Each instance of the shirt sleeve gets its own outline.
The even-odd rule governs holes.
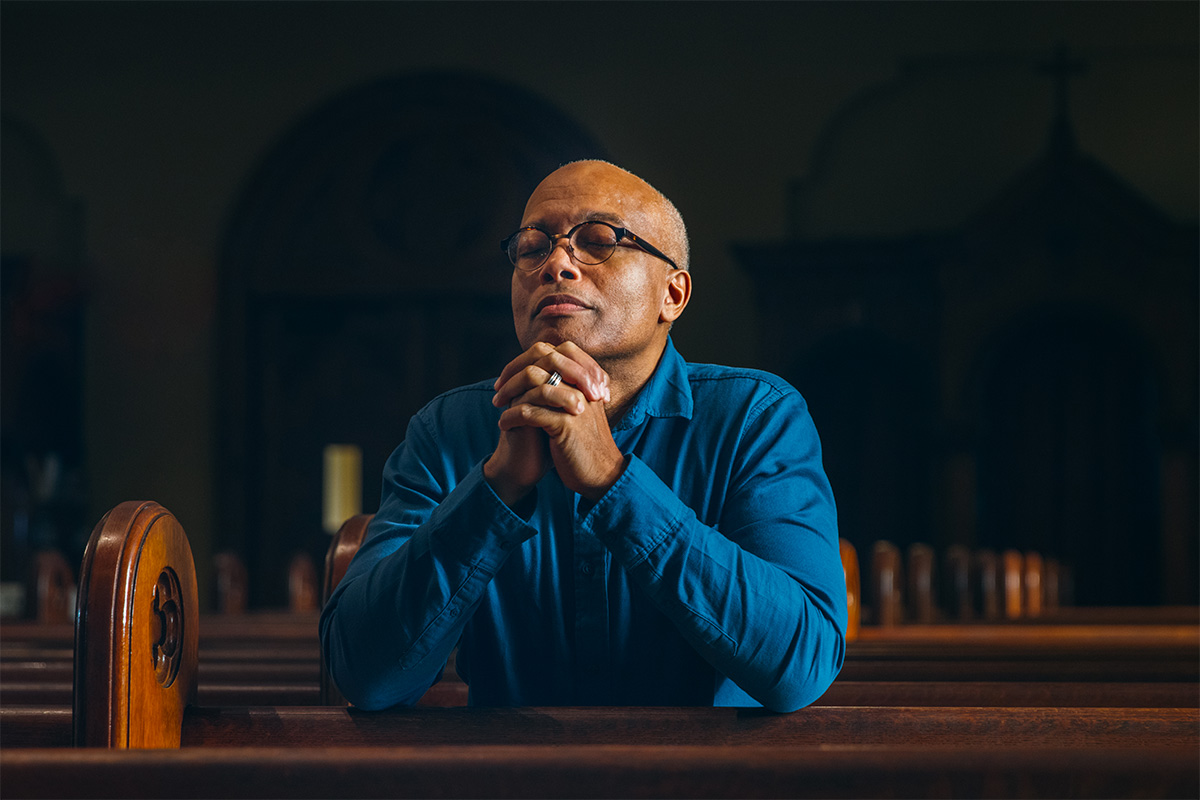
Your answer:
[[[803,400],[794,390],[783,394],[744,422],[718,526],[704,525],[643,460],[631,455],[624,474],[587,514],[580,526],[597,536],[691,644],[713,667],[766,708],[789,712],[815,701],[835,679],[844,660],[847,617],[845,580],[840,560],[834,498],[821,464],[819,439]]]
[[[363,543],[322,612],[319,624],[323,651],[332,678],[348,701],[367,710],[414,704],[441,675],[450,653],[490,582],[511,551],[537,531],[504,504],[483,478],[481,462],[460,481],[455,480],[449,455],[442,451],[420,414],[411,421],[405,439],[385,465],[383,498]]]

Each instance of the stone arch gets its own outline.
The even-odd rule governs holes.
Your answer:
[[[551,104],[519,87],[469,73],[437,72],[386,77],[347,89],[296,121],[265,154],[232,210],[220,264],[221,314],[218,477],[221,548],[242,551],[251,575],[251,605],[277,604],[286,597],[285,572],[295,548],[304,547],[319,560],[327,543],[321,524],[322,447],[332,443],[357,443],[363,451],[363,507],[372,511],[379,498],[381,463],[402,438],[407,418],[440,391],[494,374],[516,353],[508,295],[511,270],[497,243],[517,226],[527,195],[545,175],[565,161],[608,156],[589,133]]]

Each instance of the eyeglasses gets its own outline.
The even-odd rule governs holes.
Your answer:
[[[527,226],[515,232],[500,243],[500,249],[506,253],[515,267],[523,272],[532,272],[540,268],[548,258],[557,240],[567,238],[570,255],[582,264],[595,265],[607,261],[621,242],[626,239],[647,253],[669,263],[673,268],[677,268],[675,262],[659,250],[627,229],[615,226],[603,221],[591,220],[577,224],[564,234],[550,234],[535,226]]]

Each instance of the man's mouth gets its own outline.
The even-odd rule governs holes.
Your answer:
[[[568,314],[584,310],[589,310],[591,307],[581,300],[573,296],[565,294],[555,294],[543,298],[536,306],[532,318],[540,315],[553,316]]]

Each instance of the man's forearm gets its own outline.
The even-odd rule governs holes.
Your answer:
[[[792,541],[802,541],[810,558],[792,560],[821,565],[808,574],[805,563],[789,564],[787,569],[748,550],[716,530],[701,523],[642,462],[634,460],[623,480],[635,485],[618,486],[620,498],[603,498],[589,516],[594,532],[702,656],[764,706],[781,711],[795,710],[818,698],[838,674],[844,654],[845,590],[837,554],[836,533],[812,531],[794,520],[780,519],[754,523],[760,530],[744,532],[749,539],[790,537]]]
[[[366,542],[323,612],[321,622],[323,647],[331,672],[343,695],[357,706],[373,709],[414,703],[437,678],[473,610],[514,543],[525,539],[533,529],[511,513],[486,485],[478,467],[416,528],[390,521],[388,503],[382,506]]]

